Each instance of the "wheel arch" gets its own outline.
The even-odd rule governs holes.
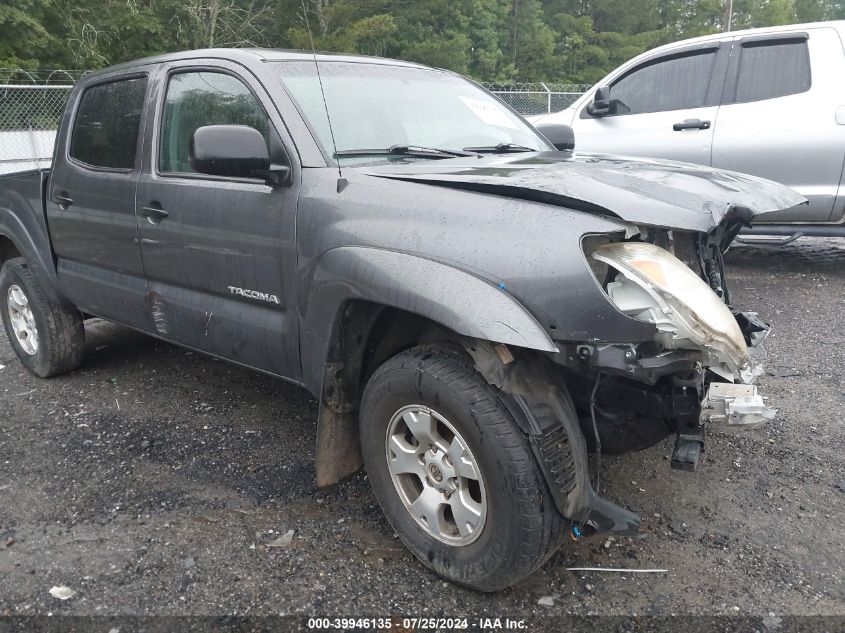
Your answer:
[[[301,327],[304,382],[320,401],[317,437],[317,482],[320,487],[329,486],[355,473],[362,465],[358,433],[358,404],[367,376],[382,362],[393,355],[422,342],[450,341],[459,345],[461,340],[478,339],[547,352],[557,351],[554,343],[533,316],[516,299],[488,281],[446,264],[403,253],[363,247],[345,247],[329,251],[320,261],[312,278]]]
[[[22,253],[13,240],[0,232],[0,266],[7,261],[22,256]]]
[[[7,207],[0,206],[0,265],[6,261],[16,257],[22,257],[43,283],[45,290],[53,301],[66,303],[66,300],[58,290],[56,273],[52,258],[52,250],[49,239],[37,222],[24,222],[18,213]],[[24,213],[34,211],[28,208]]]

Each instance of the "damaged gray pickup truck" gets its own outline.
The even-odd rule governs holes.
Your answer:
[[[575,153],[565,127],[536,130],[476,84],[449,72],[383,59],[264,50],[206,50],[145,59],[88,75],[74,88],[59,132],[51,168],[0,177],[0,311],[10,342],[25,366],[42,378],[73,370],[83,362],[84,319],[95,316],[300,384],[319,399],[316,468],[318,486],[332,485],[366,466],[370,483],[393,529],[422,563],[453,582],[488,592],[513,584],[541,565],[566,538],[599,532],[636,533],[638,516],[595,493],[588,454],[636,451],[675,433],[674,467],[693,470],[704,445],[706,423],[751,427],[775,415],[751,384],[759,371],[750,351],[769,331],[763,320],[732,305],[721,256],[739,230],[760,213],[785,209],[804,202],[794,191],[766,180],[692,165]]]

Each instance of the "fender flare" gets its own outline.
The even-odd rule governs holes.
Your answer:
[[[36,244],[36,239],[26,225],[14,211],[8,208],[0,207],[0,236],[7,238],[15,247],[33,271],[42,281],[45,290],[51,300],[64,303],[66,301],[58,290],[55,270],[52,259],[52,250],[45,235],[42,240],[45,244],[46,252]]]
[[[332,378],[343,368],[345,351],[341,349],[338,340],[346,306],[351,301],[363,301],[378,306],[400,309],[425,318],[461,336],[545,352],[557,352],[555,344],[537,320],[518,300],[496,285],[476,275],[445,263],[406,253],[369,247],[339,247],[325,253],[316,266],[310,285],[302,290],[306,293],[300,327],[304,384],[321,400],[317,434],[317,484],[322,487],[333,484],[354,473],[361,465],[357,433],[357,411],[338,400],[338,390]]]
[[[310,285],[311,291],[302,314],[303,368],[319,368],[325,362],[330,343],[328,338],[345,302],[356,299],[403,310],[429,319],[463,336],[547,352],[558,352],[557,347],[535,317],[515,298],[489,281],[448,264],[401,252],[368,247],[341,247],[326,252],[318,263]],[[320,376],[306,376],[306,384],[313,388],[322,388],[322,372],[318,369]]]

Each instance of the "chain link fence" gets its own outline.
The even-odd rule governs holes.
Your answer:
[[[30,71],[0,68],[0,174],[49,166],[52,156],[56,132],[73,85],[86,71],[76,70],[48,70]],[[481,84],[522,115],[534,115],[563,110],[569,106],[591,86],[580,84],[548,84],[542,83]]]
[[[49,166],[52,157],[56,131],[73,85],[85,71],[66,71],[62,70],[32,71],[0,68],[0,174]]]
[[[539,83],[517,83],[509,84],[481,83],[485,88],[497,96],[505,103],[524,116],[535,115],[561,111],[573,104],[579,97],[591,87],[589,84],[548,84],[541,82]]]

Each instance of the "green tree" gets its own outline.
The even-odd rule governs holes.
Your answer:
[[[96,68],[160,52],[164,33],[161,18],[152,6],[138,3],[109,0],[98,2],[91,0],[53,0],[53,33],[57,32],[61,42],[59,49],[62,66],[85,69]]]
[[[272,46],[311,49],[312,39],[316,49],[395,57],[451,69],[487,81],[594,82],[631,57],[661,44],[720,31],[725,27],[728,0],[0,0],[0,67],[51,68],[93,68],[163,52],[184,49],[226,46]],[[733,0],[732,29],[845,18],[845,0]]]
[[[377,55],[383,55],[389,43],[389,38],[396,30],[395,16],[382,11],[386,2],[354,2],[347,0],[306,0],[299,2],[293,1],[279,3],[276,12],[276,20],[283,25],[287,25],[282,38],[282,42],[295,48],[310,49],[313,41],[315,48],[320,50]]]
[[[725,12],[725,0],[665,0],[659,4],[660,22],[664,30],[666,42],[713,33],[721,30]]]
[[[50,47],[61,44],[56,37],[45,28],[44,24],[49,8],[49,0],[5,0],[0,6],[0,68],[38,68],[40,59],[48,56]]]
[[[732,30],[788,24],[794,21],[795,9],[793,0],[734,0],[733,7]]]
[[[514,79],[521,81],[542,81],[555,71],[553,55],[555,48],[556,33],[545,23],[542,3],[538,0],[512,0],[511,25],[512,36],[509,44],[509,50],[514,68]]]

